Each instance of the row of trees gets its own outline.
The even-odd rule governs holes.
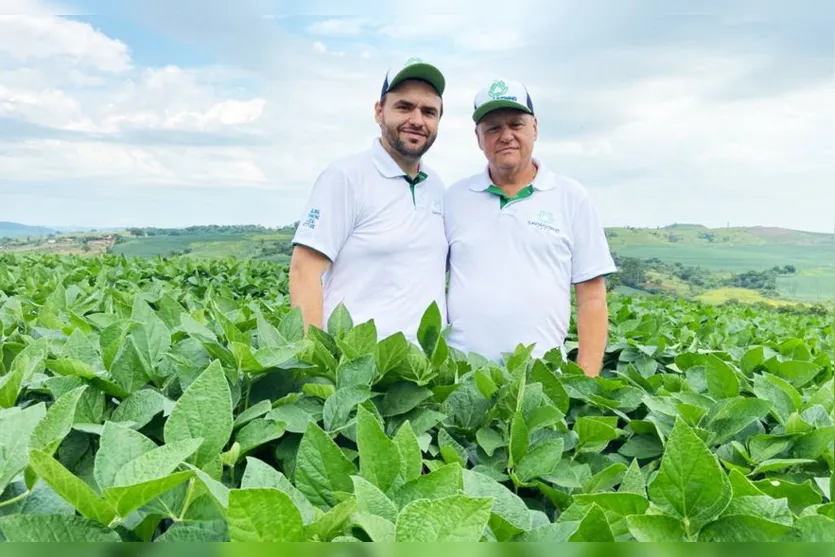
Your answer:
[[[659,290],[649,277],[647,273],[654,272],[674,277],[699,289],[706,289],[726,287],[737,287],[757,290],[771,294],[777,292],[777,277],[796,273],[796,267],[792,265],[777,266],[764,270],[751,270],[725,277],[721,277],[699,266],[686,266],[679,262],[673,263],[666,263],[657,258],[644,259],[621,256],[615,253],[613,257],[620,271],[610,280],[610,289],[620,284],[634,288],[651,292]]]

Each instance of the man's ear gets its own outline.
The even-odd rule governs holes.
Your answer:
[[[477,124],[474,128],[474,133],[476,137],[478,146],[483,151],[483,147]]]
[[[538,121],[536,117],[534,117],[533,120],[534,140],[538,139]]]
[[[378,125],[382,125],[382,111],[383,107],[381,101],[375,101],[374,110],[374,116],[375,120]]]

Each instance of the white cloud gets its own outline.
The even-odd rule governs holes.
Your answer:
[[[106,72],[122,72],[130,69],[130,58],[127,46],[120,41],[112,39],[96,31],[89,25],[52,16],[0,15],[0,55],[9,57],[15,62],[23,64],[37,64],[44,60],[50,60],[73,66],[93,69]]]
[[[313,50],[317,52],[323,53],[327,52],[327,48],[325,44],[319,41],[317,41],[313,43]]]
[[[371,22],[369,18],[335,18],[316,22],[307,27],[307,31],[311,34],[329,36],[355,36],[361,34]]]

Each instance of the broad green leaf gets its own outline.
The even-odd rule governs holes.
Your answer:
[[[197,451],[202,442],[201,438],[195,439],[185,439],[160,446],[142,454],[123,465],[116,473],[113,479],[113,487],[129,486],[154,480],[171,474],[192,455]]]
[[[31,436],[40,421],[46,415],[45,404],[41,402],[23,409],[14,408],[0,414],[0,495],[9,484],[28,463]]]
[[[384,493],[388,492],[393,485],[401,470],[401,464],[399,450],[397,444],[388,438],[376,418],[362,406],[358,406],[356,432],[360,466],[360,476],[372,483]]]
[[[414,501],[422,499],[438,499],[455,495],[464,489],[462,469],[457,463],[442,466],[436,470],[408,482],[396,490],[393,495],[394,502],[402,509],[406,505]]]
[[[353,327],[353,321],[350,314],[344,304],[339,303],[332,312],[327,323],[327,330],[329,334],[335,338],[343,338]]]
[[[626,519],[630,533],[639,542],[682,542],[687,540],[682,522],[677,518],[666,515],[655,515],[648,514],[644,515],[637,515],[627,516]]]
[[[143,389],[133,393],[116,407],[110,419],[115,422],[133,422],[136,428],[141,428],[147,425],[156,415],[165,411],[174,405],[174,402],[167,399],[158,391],[151,389]]]
[[[262,461],[252,457],[246,457],[246,467],[241,482],[240,488],[275,488],[285,493],[292,499],[302,515],[304,524],[310,524],[317,515],[318,510],[309,501],[302,492],[295,487],[282,473]]]
[[[167,492],[192,477],[193,473],[189,470],[147,480],[131,481],[129,485],[119,485],[107,488],[103,490],[104,497],[115,510],[119,516],[125,517],[157,497]]]
[[[351,413],[357,405],[361,404],[374,396],[367,386],[354,386],[338,390],[325,401],[322,413],[323,422],[325,429],[329,432],[336,432],[345,426],[349,420]]]
[[[563,439],[556,438],[546,441],[538,445],[524,456],[516,465],[515,470],[516,475],[521,482],[526,483],[534,479],[549,475],[554,472],[562,457],[564,443]]]
[[[381,340],[375,348],[374,354],[377,367],[381,375],[385,375],[402,363],[409,353],[410,349],[409,344],[405,336],[402,332],[397,332]]]
[[[400,458],[400,476],[404,482],[409,482],[420,477],[423,467],[421,450],[416,437],[409,421],[405,421],[392,439],[397,447]]]
[[[38,451],[31,451],[29,455],[30,465],[36,474],[58,494],[77,509],[82,516],[108,526],[115,516],[115,509],[101,497],[86,483],[81,479],[73,474],[59,462],[46,453]]]
[[[54,542],[65,543],[82,542],[86,543],[109,542],[117,542],[121,541],[117,532],[106,527],[99,523],[79,516],[61,515],[49,515],[17,514],[8,516],[0,517],[0,531],[8,542]]]
[[[634,493],[646,497],[646,483],[637,460],[633,459],[619,487],[618,491],[622,493]]]
[[[316,423],[310,421],[298,448],[295,471],[295,485],[308,499],[313,504],[322,508],[330,508],[340,503],[338,492],[350,493],[354,487],[350,476],[357,474],[357,468],[345,455],[334,441]]]
[[[373,356],[369,355],[364,355],[352,360],[347,360],[340,363],[337,369],[337,379],[336,388],[339,390],[354,387],[361,387],[370,388],[374,381],[377,373]]]
[[[791,526],[767,520],[756,516],[744,515],[727,515],[705,526],[699,534],[698,541],[703,542],[769,542],[792,541],[793,530]]]
[[[434,500],[419,500],[411,502],[403,508],[398,516],[396,524],[396,542],[478,542],[482,537],[491,515],[492,499],[484,497],[470,497],[463,495],[454,495]]]
[[[648,487],[650,499],[663,510],[681,519],[688,537],[692,538],[705,525],[718,517],[729,504],[732,496],[731,486],[717,459],[703,442],[681,418],[676,418],[675,424],[668,440],[658,475]]]
[[[718,411],[708,422],[705,427],[714,433],[714,437],[711,442],[716,446],[724,443],[753,422],[762,418],[771,411],[772,405],[769,401],[752,398],[737,397],[730,399],[726,399],[721,402]]]
[[[95,456],[94,477],[99,488],[105,489],[114,485],[117,473],[126,465],[144,454],[156,449],[157,445],[143,434],[115,422],[108,421],[104,424],[100,437],[99,448]]]
[[[351,496],[330,509],[305,528],[305,537],[313,541],[329,541],[336,536],[342,533],[346,525],[357,511],[357,505],[356,498]]]
[[[524,501],[506,487],[487,476],[471,470],[463,470],[464,494],[473,497],[487,497],[493,500],[489,525],[498,541],[508,541],[513,537],[531,529],[531,515]]]
[[[576,531],[569,537],[568,541],[575,542],[610,542],[615,541],[609,523],[603,510],[596,503],[592,503],[588,511],[580,522]]]
[[[85,385],[72,390],[59,398],[51,405],[45,416],[37,425],[31,435],[30,448],[43,451],[48,454],[53,454],[63,439],[68,435],[72,428],[78,403],[82,395],[88,387]]]
[[[300,513],[289,496],[279,490],[264,488],[231,489],[229,496],[229,507],[226,513],[230,540],[234,542],[293,542],[304,541],[304,527]]]
[[[116,353],[114,360],[109,370],[117,385],[129,393],[133,393],[139,390],[150,381],[149,372],[149,364],[142,355],[138,347],[135,339],[132,335],[128,335]]]
[[[386,387],[386,393],[381,402],[381,415],[384,417],[390,417],[405,414],[411,411],[424,401],[432,396],[432,391],[426,387],[422,387],[410,382],[399,382]]]
[[[214,360],[196,380],[192,382],[176,403],[164,427],[164,437],[167,444],[190,439],[201,438],[203,442],[194,458],[194,465],[201,467],[218,456],[231,436],[233,425],[232,405],[230,388],[219,361]]]
[[[372,542],[386,542],[388,543],[395,542],[396,538],[395,524],[381,516],[362,511],[357,511],[351,518],[353,526],[360,528],[365,532]]]
[[[398,510],[395,504],[378,487],[359,476],[352,476],[354,487],[353,492],[356,498],[357,511],[381,517],[392,523],[396,521]]]
[[[705,360],[705,375],[709,392],[712,397],[719,399],[735,397],[739,395],[740,391],[740,385],[735,371],[725,362],[721,360],[713,354],[708,354]]]

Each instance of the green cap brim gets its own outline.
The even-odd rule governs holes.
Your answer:
[[[445,88],[445,79],[442,73],[435,67],[429,64],[423,63],[415,63],[406,67],[394,76],[388,86],[389,90],[405,80],[410,79],[419,79],[427,82],[435,88],[439,95],[443,95]]]
[[[496,100],[494,101],[489,101],[483,104],[476,109],[473,114],[473,121],[477,123],[488,113],[501,108],[510,108],[522,111],[532,115],[532,111],[525,105],[515,101],[505,100]]]

